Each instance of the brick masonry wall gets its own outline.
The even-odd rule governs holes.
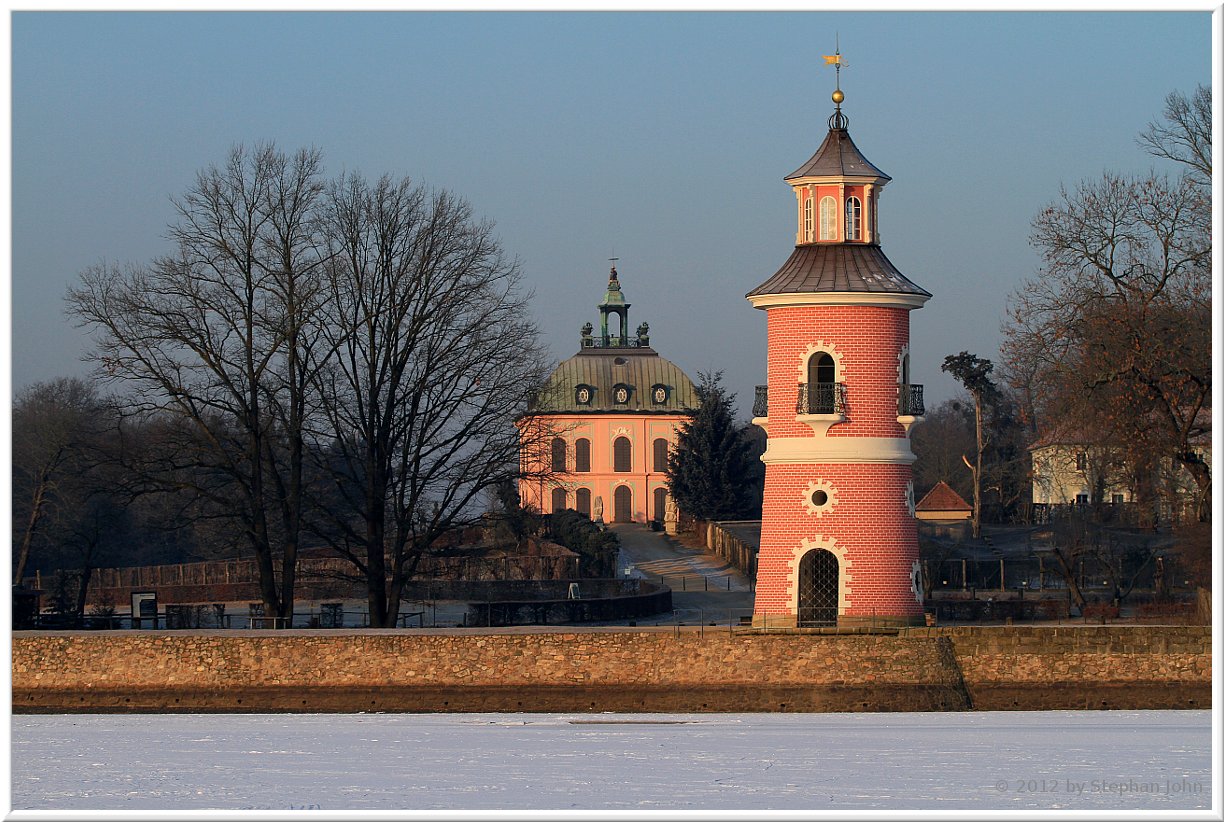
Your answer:
[[[897,422],[900,355],[909,340],[909,309],[870,306],[797,306],[772,308],[767,311],[768,337],[769,437],[812,437],[811,428],[795,419],[799,383],[807,382],[806,369],[809,345],[830,344],[837,367],[838,381],[846,384],[846,421],[830,428],[828,437],[905,437],[904,428]]]
[[[1109,628],[1077,636],[1069,632],[1095,629],[977,629],[1003,633],[910,632],[901,636],[636,632],[243,632],[19,632],[13,638],[12,688],[14,712],[228,710],[915,710],[964,709],[991,695],[1011,700],[1008,685],[1024,700],[1003,707],[1041,707],[1068,703],[1091,707],[1099,694],[1109,692],[1110,707],[1185,707],[1187,698],[1205,707],[1210,701],[1210,633],[1204,628]]]
[[[842,572],[845,595],[845,616],[863,618],[878,616],[920,617],[923,608],[914,593],[911,580],[912,566],[918,559],[916,523],[907,506],[906,491],[911,478],[911,466],[898,464],[824,464],[810,465],[778,464],[766,466],[766,493],[764,501],[755,611],[759,614],[790,614],[797,583],[795,556],[806,538],[810,543],[830,540],[837,549],[845,550]],[[804,506],[810,482],[833,490],[831,507],[817,514]]]
[[[864,463],[860,464],[767,464],[755,607],[758,620],[794,619],[797,602],[797,568],[804,545],[820,544],[838,555],[840,568],[839,624],[855,624],[880,619],[912,624],[922,618],[922,605],[913,588],[912,573],[918,554],[916,527],[906,496],[913,476],[909,464]],[[829,440],[861,437],[905,439],[905,430],[897,421],[900,362],[909,338],[909,309],[872,306],[795,306],[768,309],[769,440],[812,439],[818,436],[806,423],[796,421],[797,384],[807,381],[805,365],[813,348],[830,351],[837,364],[837,380],[846,385],[846,421],[832,426],[824,436]],[[815,511],[807,501],[815,487],[826,490],[834,502],[825,510]]]

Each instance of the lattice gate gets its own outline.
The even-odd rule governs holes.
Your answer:
[[[804,627],[833,626],[837,625],[839,590],[839,565],[837,557],[827,550],[818,549],[807,552],[801,559],[799,569],[797,626]]]

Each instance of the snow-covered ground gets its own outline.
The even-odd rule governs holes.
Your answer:
[[[593,809],[704,810],[989,809],[1154,810],[1211,809],[1210,712],[1204,711],[1041,712],[805,714],[685,714],[50,715],[12,717],[12,810],[202,810]]]

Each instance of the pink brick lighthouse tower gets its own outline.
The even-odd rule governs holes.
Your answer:
[[[758,387],[753,421],[767,431],[766,478],[753,624],[775,626],[853,626],[918,624],[923,618],[908,428],[923,415],[921,385],[910,385],[909,314],[932,296],[904,276],[881,251],[877,215],[881,190],[891,178],[868,161],[851,140],[837,88],[828,134],[814,155],[785,181],[795,190],[798,220],[795,251],[777,272],[746,296],[753,306],[766,312],[768,331],[768,385]]]

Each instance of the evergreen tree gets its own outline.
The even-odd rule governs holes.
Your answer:
[[[994,367],[991,361],[966,352],[947,356],[941,368],[957,379],[970,393],[975,403],[976,458],[973,464],[965,457],[965,463],[970,469],[973,481],[973,508],[972,532],[975,539],[981,536],[982,481],[983,455],[990,441],[983,428],[985,406],[995,404],[1000,396],[997,387],[989,376]]]
[[[753,472],[749,442],[734,419],[734,394],[728,394],[720,384],[722,373],[701,373],[697,391],[701,405],[690,412],[690,418],[679,431],[677,446],[668,461],[668,488],[679,508],[691,516],[705,520],[732,519],[742,518],[750,514],[751,502],[750,478]]]

